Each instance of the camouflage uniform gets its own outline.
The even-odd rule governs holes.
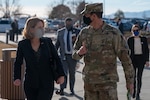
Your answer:
[[[85,85],[85,95],[87,99],[85,100],[117,100],[117,92],[116,87],[117,89],[116,82],[120,81],[119,80],[117,70],[117,64],[116,62],[118,57],[122,63],[123,68],[125,73],[126,82],[130,84],[131,83],[133,83],[133,80],[134,72],[132,64],[128,54],[128,47],[125,41],[122,36],[117,29],[114,28],[110,26],[104,22],[102,29],[95,30],[90,26],[87,27],[82,30],[79,35],[74,47],[76,52],[82,46],[82,42],[85,42],[87,47],[88,51],[84,56],[85,66],[83,70],[83,77]],[[102,96],[101,95],[102,99],[92,99],[93,97],[95,98],[95,96],[91,96],[88,94],[94,93],[93,91],[97,91],[99,91],[100,95],[104,93],[101,91],[107,91],[107,89],[109,93],[104,95],[109,95],[106,97],[110,97],[111,98],[107,99],[102,98],[107,96]],[[80,56],[75,52],[72,57],[78,60],[82,58],[81,56]],[[92,90],[92,91],[92,92],[89,91]],[[90,99],[87,98],[89,97]],[[89,86],[89,90],[88,88]]]
[[[85,66],[83,69],[84,91],[85,89],[85,100],[118,100],[117,91],[117,83],[119,80],[117,70],[117,57],[118,57],[122,64],[125,73],[126,83],[129,84],[133,83],[134,72],[132,64],[130,58],[128,54],[128,47],[119,30],[111,26],[104,22],[104,23],[101,29],[95,29],[91,26],[86,27],[83,29],[81,31],[74,46],[75,51],[73,54],[73,58],[78,60],[82,58],[83,56],[79,56],[77,52],[80,48],[81,47],[83,42],[87,43],[86,44],[87,52],[84,56],[84,58]]]

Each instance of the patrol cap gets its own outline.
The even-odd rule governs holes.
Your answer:
[[[83,14],[87,14],[93,12],[103,12],[103,4],[101,3],[95,3],[91,4],[86,4],[84,10],[80,13]]]

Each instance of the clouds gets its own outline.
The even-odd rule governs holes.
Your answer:
[[[148,0],[135,0],[137,1],[133,1],[132,5],[135,6],[135,5],[144,7],[145,6],[149,6],[150,5],[150,1]]]
[[[125,11],[129,11],[130,12],[129,8],[132,10],[130,11],[134,11],[138,12],[146,10],[150,10],[149,4],[150,6],[150,1],[148,0],[133,0],[135,1],[131,1],[129,7],[128,5],[128,9]]]
[[[150,6],[150,0],[86,0],[86,2],[91,3],[101,2],[104,3],[105,1],[104,7],[105,13],[106,15],[114,13],[118,10],[120,9],[121,10],[124,12],[137,12],[146,10],[150,10],[149,4]],[[35,13],[39,16],[47,16],[48,5],[50,5],[51,8],[48,9],[50,9],[55,5],[59,3],[62,0],[55,1],[57,0],[20,0],[20,3],[23,7],[23,12],[30,13],[28,14],[34,15]],[[73,0],[65,0],[65,2],[71,1]]]
[[[35,15],[39,17],[47,17],[47,11],[45,6],[36,7],[34,6],[30,7],[32,6],[24,6],[22,12],[28,14],[32,15],[31,16]]]
[[[148,0],[123,0],[125,1],[119,0],[110,0],[105,2],[106,8],[105,6],[106,10],[105,10],[107,15],[108,14],[114,13],[119,9],[123,11],[124,12],[140,12],[141,11],[150,10],[149,4],[150,6],[150,1]]]

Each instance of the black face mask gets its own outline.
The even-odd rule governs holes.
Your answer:
[[[66,25],[67,30],[70,30],[74,27],[72,25]]]
[[[83,22],[87,25],[91,25],[89,24],[93,21],[90,19],[90,17],[83,16]]]

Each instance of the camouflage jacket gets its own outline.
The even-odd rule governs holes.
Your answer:
[[[122,64],[125,75],[126,81],[128,84],[133,83],[134,72],[130,57],[129,58],[128,50],[129,50],[126,42],[121,34],[119,30],[109,25],[104,22],[102,29],[95,30],[90,26],[87,27],[81,30],[81,31],[79,34],[74,46],[75,51],[73,54],[73,58],[78,60],[82,58],[82,57],[77,54],[77,50],[82,46],[82,42],[84,42],[86,43],[86,47],[88,50],[88,51],[84,56],[85,67],[83,69],[83,78],[85,82],[92,83],[98,83],[115,82],[119,81],[119,79],[117,71],[117,57],[118,57]]]

